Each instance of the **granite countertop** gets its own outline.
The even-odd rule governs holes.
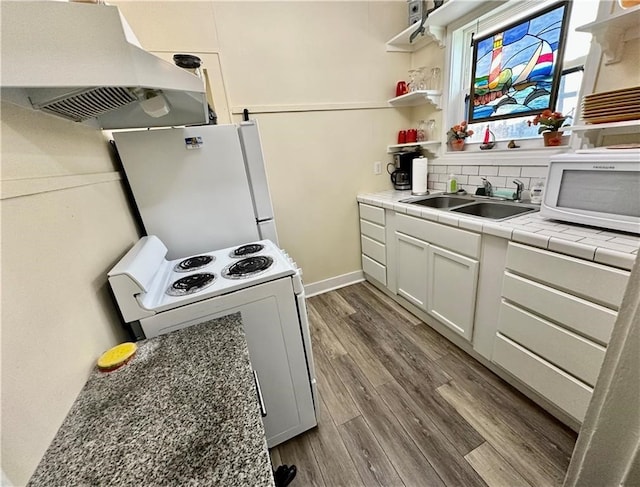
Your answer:
[[[640,236],[627,233],[584,226],[556,220],[546,219],[538,213],[530,213],[500,222],[399,202],[412,196],[409,191],[388,190],[376,193],[362,193],[356,198],[359,202],[388,209],[448,225],[500,237],[579,258],[629,270],[634,265],[640,244]]]
[[[273,486],[274,482],[240,315],[236,313],[138,343],[136,355],[127,365],[108,373],[94,370],[30,480],[28,486],[207,486],[234,485]]]

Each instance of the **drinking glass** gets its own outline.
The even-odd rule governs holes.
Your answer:
[[[434,119],[430,119],[426,124],[426,130],[425,137],[426,135],[426,140],[436,140],[436,123]]]
[[[418,68],[417,83],[418,89],[421,90],[427,90],[428,88],[427,69],[426,67],[420,67],[422,68]]]
[[[430,89],[433,90],[440,90],[441,68],[439,67],[433,67],[432,69],[431,67]]]
[[[412,69],[408,71],[409,76],[409,80],[407,84],[408,90],[410,92],[414,92],[417,88],[416,84],[417,82],[417,70],[413,69]]]

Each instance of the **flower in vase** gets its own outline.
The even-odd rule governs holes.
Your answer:
[[[455,125],[450,128],[447,133],[447,139],[449,143],[455,140],[463,140],[468,137],[473,135],[474,131],[468,128],[467,122],[463,120],[460,124]]]
[[[557,132],[560,127],[564,126],[567,119],[572,118],[570,115],[564,115],[560,112],[553,112],[548,109],[537,115],[531,120],[527,121],[528,126],[535,125],[541,125],[538,129],[538,134],[541,134],[545,132]]]

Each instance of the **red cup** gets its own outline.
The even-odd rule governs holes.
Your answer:
[[[407,131],[403,130],[402,130],[398,132],[398,144],[403,144],[407,142]]]
[[[417,141],[417,130],[415,129],[408,129],[406,133],[406,142],[408,143],[412,143]]]
[[[405,81],[399,81],[396,86],[396,96],[400,96],[405,94],[408,93],[408,89]]]

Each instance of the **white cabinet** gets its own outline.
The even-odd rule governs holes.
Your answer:
[[[387,282],[386,267],[386,255],[385,214],[385,210],[381,208],[359,203],[360,222],[361,244],[361,258],[363,271],[366,276],[377,281],[386,286]]]
[[[432,245],[428,248],[428,258],[429,278],[427,298],[427,312],[433,315],[449,327],[471,342],[472,337],[476,292],[478,277],[478,261],[460,255]]]
[[[480,252],[480,236],[474,233],[399,213],[389,212],[393,214],[389,224],[394,230],[393,258],[389,260],[389,286],[390,290],[435,318],[441,323],[467,340],[472,338],[478,276],[478,259]]]
[[[429,244],[418,239],[396,232],[395,237],[396,288],[398,294],[422,310],[427,311],[427,293],[428,271],[429,264],[428,259]]]
[[[297,304],[291,289],[292,284],[290,279],[281,279],[257,290],[250,302],[240,307],[252,367],[255,371],[263,398],[266,411],[263,421],[268,446],[272,447],[316,426],[316,420],[311,381],[308,370],[305,348],[298,318]],[[313,354],[309,348],[308,353]]]
[[[498,324],[492,359],[498,365],[576,420],[582,422],[596,382],[621,301],[629,276],[628,272],[511,242],[508,246]]]

